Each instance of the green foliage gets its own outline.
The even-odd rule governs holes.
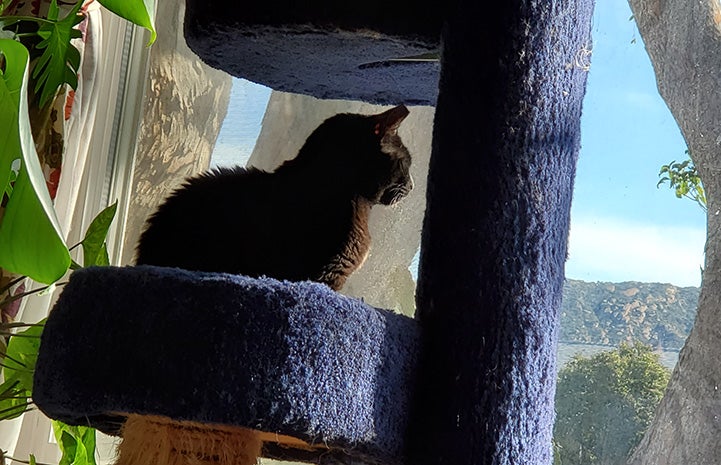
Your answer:
[[[0,1],[0,14],[9,6],[12,1],[13,0],[4,0]]]
[[[560,371],[556,399],[557,418],[554,431],[555,463],[563,465],[622,465],[631,451],[638,443],[652,420],[655,408],[662,397],[670,375],[667,369],[662,366],[651,347],[640,344],[631,345],[623,344],[617,350],[604,352],[590,358],[576,357]]]
[[[81,36],[75,27],[83,18],[78,14],[83,2],[77,2],[66,16],[60,20],[57,0],[52,0],[47,18],[0,16],[0,25],[4,31],[14,29],[13,39],[0,39],[0,146],[0,196],[7,196],[6,210],[0,225],[0,267],[17,274],[27,276],[39,282],[49,284],[59,279],[72,266],[69,250],[64,241],[51,201],[33,142],[27,104],[29,73],[35,80],[34,92],[40,107],[50,102],[62,85],[67,84],[74,88],[77,84],[77,71],[80,65],[80,54],[70,41]],[[155,2],[139,0],[102,0],[101,4],[122,17],[151,30],[152,41],[156,38],[151,16]],[[107,251],[90,237],[83,245],[87,262],[100,265],[107,264]],[[30,72],[30,51],[39,56]],[[12,168],[17,159],[21,161],[19,171]],[[22,26],[34,25],[35,32],[20,32],[34,29]],[[9,5],[6,1],[0,5],[2,11]]]
[[[78,12],[83,3],[79,1],[75,6],[62,20],[58,20],[59,10],[56,0],[52,0],[49,9],[47,20],[42,22],[36,34],[43,39],[35,48],[43,51],[33,70],[32,77],[36,80],[34,91],[39,97],[39,106],[44,106],[53,99],[57,92],[63,84],[68,83],[74,90],[77,86],[77,71],[80,65],[80,52],[71,44],[71,39],[81,37],[81,32],[74,27],[84,19]]]
[[[77,2],[66,16],[60,20],[57,0],[52,0],[47,18],[0,16],[0,27],[6,32],[12,29],[14,39],[0,39],[0,149],[0,198],[7,197],[7,205],[0,227],[0,267],[17,274],[26,275],[39,282],[49,284],[60,278],[72,264],[67,246],[64,241],[43,176],[33,142],[27,104],[29,73],[35,80],[34,92],[40,107],[50,102],[64,84],[76,87],[80,56],[78,50],[71,44],[71,40],[81,36],[75,26],[83,19],[79,12],[83,2]],[[152,35],[151,43],[155,38],[152,16],[154,0],[101,0],[101,4],[122,17],[149,29]],[[97,245],[89,238],[82,246],[93,264],[107,264],[107,251],[92,248]],[[30,72],[30,50],[37,58]],[[21,160],[19,170],[14,170],[12,164]],[[4,11],[9,3],[3,0],[0,11]]]
[[[52,424],[55,437],[61,449],[62,455],[59,465],[96,465],[94,454],[96,442],[96,436],[94,428],[79,426],[71,426],[58,421],[53,421]]]
[[[116,212],[117,206],[117,202],[103,210],[94,218],[87,230],[84,238],[81,242],[84,257],[83,266],[87,267],[92,266],[105,266],[109,265],[109,260],[106,243],[105,242],[107,234]]]
[[[34,325],[30,325],[27,329],[12,336],[4,353],[0,355],[2,362],[0,366],[2,370],[4,381],[0,386],[0,420],[18,417],[30,408],[28,401],[32,391],[33,374],[37,357],[44,321]]]
[[[694,201],[705,213],[707,210],[706,197],[702,182],[696,168],[691,159],[688,159],[682,162],[677,162],[674,160],[668,164],[661,167],[659,174],[661,178],[657,184],[657,188],[664,184],[668,183],[669,188],[673,189],[677,198],[686,198]],[[685,154],[690,155],[687,149]]]
[[[118,16],[127,20],[150,31],[151,37],[148,45],[151,45],[156,39],[156,32],[154,28],[154,22],[155,0],[98,0],[100,4]]]
[[[69,84],[74,90],[77,86],[77,73],[80,63],[80,52],[71,44],[71,39],[81,37],[81,32],[74,27],[84,19],[78,14],[83,2],[78,2],[64,18],[59,19],[60,10],[56,0],[52,0],[46,18],[27,16],[10,16],[0,17],[0,24],[4,30],[11,32],[10,37],[18,39],[26,45],[31,57],[38,60],[33,64],[32,77],[35,81],[33,92],[38,99],[39,106],[43,107],[52,101],[63,84]]]
[[[34,325],[27,325],[23,323],[5,323],[0,325],[0,374],[4,380],[0,387],[0,420],[16,418],[30,409],[34,370],[40,345],[40,338],[44,325],[44,320]],[[53,425],[58,444],[63,455],[59,465],[95,465],[94,451],[95,447],[95,430],[91,428],[70,426],[54,420]],[[106,236],[116,212],[117,202],[101,211],[93,220],[87,230],[84,239],[78,244],[83,246],[85,266],[107,265],[109,261],[107,253]],[[4,301],[0,300],[0,306],[18,297],[14,296]],[[51,286],[22,294],[27,295],[49,288]],[[26,330],[16,333],[12,330],[27,326]],[[4,345],[5,337],[9,338],[9,343]],[[4,293],[8,289],[1,289],[0,294]]]
[[[66,272],[70,264],[70,255],[64,242],[35,148],[31,130],[26,98],[27,92],[29,55],[24,46],[14,40],[0,39],[0,52],[5,64],[0,81],[0,184],[6,192],[11,179],[15,160],[22,160],[12,189],[0,227],[0,267],[15,273],[29,276],[35,280],[46,284],[54,282]]]
[[[15,30],[14,37],[30,44],[36,35],[40,42],[29,47],[33,57],[40,55],[33,68],[32,77],[35,81],[34,93],[39,99],[39,106],[42,107],[51,102],[61,87],[66,83],[75,90],[78,81],[77,74],[82,56],[70,40],[81,37],[81,32],[75,28],[84,18],[79,12],[84,2],[78,1],[63,19],[59,18],[60,10],[56,0],[52,0],[46,18],[22,16],[10,16],[0,17],[0,26],[5,30]],[[154,8],[154,1],[149,1],[147,6],[143,0],[101,0],[101,4],[117,15],[147,29],[152,33],[150,43],[154,42],[156,35],[153,24],[152,12]],[[18,32],[22,31],[35,30],[35,32]]]
[[[50,104],[64,84],[77,87],[81,56],[70,40],[81,37],[81,33],[75,28],[82,20],[80,13],[83,1],[75,2],[69,12],[61,19],[57,0],[52,0],[46,18],[3,15],[12,0],[0,0],[0,198],[5,208],[0,224],[0,268],[51,286],[11,296],[9,290],[18,280],[0,290],[0,307],[31,294],[50,289],[70,268],[76,269],[82,267],[70,259],[70,250],[64,242],[35,148],[29,119],[28,100],[40,107]],[[39,347],[41,324],[3,323],[0,327],[0,383],[0,420],[17,417],[30,408],[34,367]],[[54,422],[54,430],[63,455],[60,465],[94,465],[95,430]],[[93,221],[80,244],[83,248],[84,266],[108,265],[109,261],[105,239],[116,210],[115,204],[102,211]],[[150,30],[152,43],[156,36],[153,24],[154,0],[97,0],[104,6],[121,17]],[[30,326],[27,330],[17,333],[12,332],[21,326]],[[35,82],[28,94],[30,75]],[[35,457],[30,455],[30,464],[35,463]],[[5,456],[0,450],[0,464]]]
[[[8,198],[12,195],[14,183],[16,182],[19,169],[17,170],[11,169],[8,182],[5,188],[4,193]],[[2,196],[3,192],[4,191],[0,190],[0,196]]]

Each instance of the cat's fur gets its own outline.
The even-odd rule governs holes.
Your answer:
[[[413,186],[409,172],[411,157],[397,134],[398,127],[409,111],[402,105],[377,115],[339,114],[326,120],[310,135],[296,157],[285,162],[272,173],[252,168],[220,168],[190,179],[169,197],[149,219],[138,245],[136,263],[176,267],[192,270],[224,272],[254,276],[267,276],[295,281],[310,280],[324,283],[336,290],[341,288],[349,275],[362,264],[369,250],[368,216],[374,204],[392,205],[406,195]]]

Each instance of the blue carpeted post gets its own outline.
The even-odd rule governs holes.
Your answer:
[[[580,143],[579,125],[589,57],[592,0],[533,0],[484,3],[461,0],[454,6],[443,34],[442,67],[429,177],[418,289],[418,316],[424,329],[424,354],[409,449],[410,464],[550,464],[551,456],[556,339],[575,165]]]

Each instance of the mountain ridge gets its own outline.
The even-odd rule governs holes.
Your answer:
[[[582,344],[592,344],[616,346],[623,342],[639,341],[659,349],[668,350],[679,350],[683,345],[694,322],[700,289],[696,287],[681,287],[663,283],[649,283],[630,281],[617,283],[605,282],[588,282],[568,278],[564,284],[561,312],[561,328],[559,340],[563,343]]]

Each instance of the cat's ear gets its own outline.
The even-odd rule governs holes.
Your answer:
[[[373,116],[374,123],[374,131],[375,135],[382,137],[386,134],[395,134],[399,126],[409,113],[409,110],[402,104],[391,109],[379,114]]]

